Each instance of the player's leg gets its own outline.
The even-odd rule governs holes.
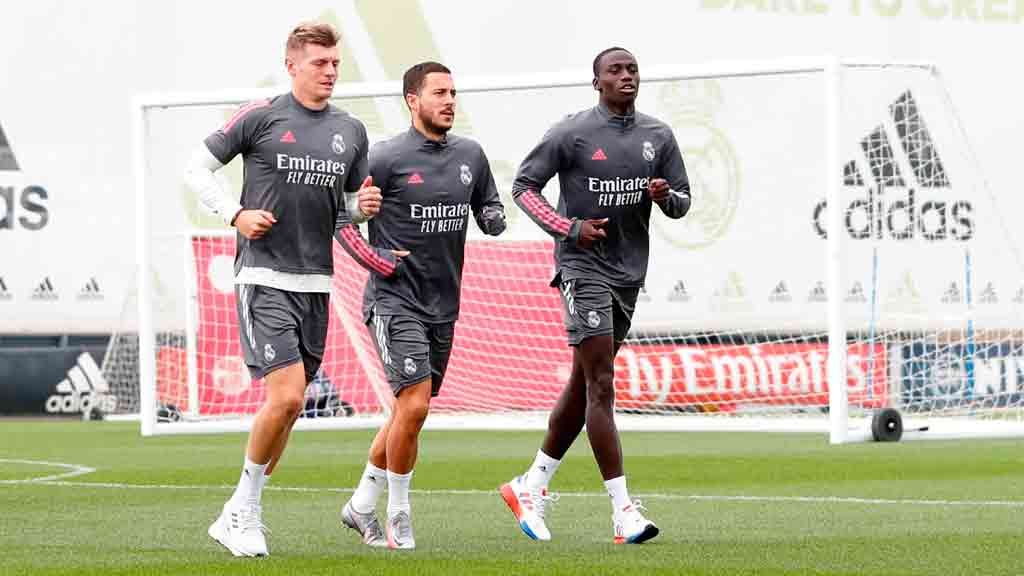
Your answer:
[[[548,487],[564,456],[581,431],[585,423],[587,403],[586,380],[577,346],[589,327],[585,322],[580,322],[577,304],[577,281],[569,280],[560,283],[559,289],[569,344],[573,347],[573,365],[569,380],[556,402],[549,417],[547,431],[540,450],[525,474],[516,477],[501,486],[499,490],[524,534],[535,540],[549,540],[551,536],[545,521],[547,506],[554,498],[548,494]]]
[[[554,475],[561,460],[584,428],[588,404],[586,379],[579,350],[574,347],[573,356],[573,367],[569,381],[557,400],[549,416],[548,427],[541,449],[527,473],[526,482],[527,487],[533,489],[546,488]],[[621,343],[614,343],[614,354],[618,353]]]
[[[388,421],[379,429],[369,449],[368,460],[353,495],[342,508],[341,516],[343,524],[357,532],[365,544],[372,546],[387,546],[387,540],[376,514],[376,504],[387,483],[387,440],[391,425],[391,416]]]
[[[406,475],[413,470],[418,454],[418,436],[429,411],[431,380],[428,378],[403,388],[396,399],[391,424],[388,432],[386,449],[387,471]]]
[[[303,406],[305,402],[305,390],[316,377],[321,368],[329,324],[329,293],[283,293],[299,320],[298,335],[298,347],[304,373],[304,382],[302,398]],[[280,433],[273,445],[270,460],[265,471],[264,480],[265,485],[281,459],[295,423],[302,414],[302,406],[294,414],[288,424]]]
[[[645,518],[641,512],[640,502],[633,502],[629,496],[624,469],[621,445],[614,419],[614,358],[628,333],[638,292],[637,288],[620,288],[610,287],[611,305],[610,314],[613,325],[613,334],[609,337],[595,337],[583,342],[580,347],[588,380],[588,405],[587,426],[588,436],[612,502],[613,512],[612,517],[615,543],[640,543],[655,537],[659,531],[656,525]]]
[[[559,462],[583,429],[585,423],[587,400],[586,379],[578,350],[573,348],[573,366],[569,380],[556,402],[549,417],[547,431],[541,447],[542,453]],[[536,486],[546,486],[555,470],[551,470],[547,478],[535,473],[533,478],[528,478],[528,482],[544,479],[543,483]],[[531,474],[536,469],[531,467]]]
[[[264,473],[264,483],[269,482],[270,477],[280,460],[289,439],[290,433],[301,413],[300,410],[293,418],[289,424],[279,435],[275,441],[271,453],[271,458]]]
[[[210,535],[237,556],[262,556],[268,554],[262,519],[261,501],[267,466],[283,432],[287,430],[301,406],[305,384],[301,364],[297,362],[267,374],[264,378],[267,395],[266,400],[256,416],[248,439],[245,462],[239,482],[232,496],[224,506],[221,515],[209,529]]]
[[[418,454],[418,437],[429,411],[431,379],[427,378],[418,382],[402,387],[397,394],[386,446],[388,498],[386,534],[388,547],[399,549],[410,549],[415,547],[415,541],[411,523],[411,505],[409,499],[409,493],[414,468]]]
[[[265,476],[270,474],[282,455],[291,429],[301,412],[304,404],[306,381],[302,362],[295,362],[287,366],[275,370],[264,377],[264,382],[267,395],[265,402],[255,416],[247,444],[247,459],[255,463],[264,462],[261,472]]]
[[[411,511],[408,494],[418,449],[418,436],[426,417],[432,392],[430,336],[426,325],[413,317],[372,314],[368,320],[368,327],[395,398],[389,420],[378,432],[370,448],[368,462],[353,497],[343,508],[343,522],[360,533],[365,543],[377,545],[383,543],[395,548],[413,548],[415,544],[411,526]],[[389,521],[381,542],[377,537],[378,523],[376,519],[375,504],[386,481],[388,489],[388,503]],[[400,521],[393,527],[396,518]]]
[[[588,337],[577,347],[587,384],[587,398],[585,422],[589,441],[603,479],[607,480],[623,476],[622,454],[617,430],[614,420],[614,342],[611,334]]]
[[[282,434],[286,433],[303,406],[306,380],[300,354],[298,332],[301,314],[287,292],[260,286],[243,285],[236,287],[241,342],[245,360],[254,379],[264,378],[267,397],[254,419],[247,444],[245,462],[235,491],[224,507],[220,516],[210,527],[209,534],[237,556],[259,556],[268,554],[261,516],[261,499],[267,468],[281,444]]]
[[[387,451],[387,440],[394,412],[380,428],[379,428],[372,442],[368,452],[368,460],[359,484],[350,501],[355,511],[366,514],[374,512],[377,500],[386,485]]]
[[[418,438],[429,411],[430,399],[438,395],[446,372],[454,336],[454,323],[424,324],[409,318],[396,318],[391,322],[389,332],[396,349],[404,358],[401,365],[406,378],[414,383],[401,382],[395,387],[396,401],[387,442],[388,482],[388,519],[386,529],[388,544],[391,548],[415,548],[415,540],[412,527],[409,492],[413,471],[418,455]],[[426,362],[422,361],[424,348],[420,343],[426,343]]]

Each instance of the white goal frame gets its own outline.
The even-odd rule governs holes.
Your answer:
[[[252,419],[166,423],[156,421],[156,346],[151,279],[149,216],[146,206],[146,110],[154,108],[237,104],[282,93],[281,87],[257,90],[247,89],[200,93],[161,93],[136,95],[132,103],[133,139],[133,164],[136,192],[136,236],[141,435],[185,433],[211,433],[247,430]],[[847,332],[842,307],[842,259],[843,234],[828,234],[824,252],[826,276],[828,337],[829,417],[825,418],[749,417],[737,418],[616,415],[619,428],[626,430],[778,431],[827,433],[832,444],[870,439],[869,422],[850,422],[846,390]],[[825,104],[824,132],[825,162],[821,169],[827,183],[827,220],[830,231],[842,228],[841,180],[836,176],[842,173],[841,144],[844,70],[862,67],[919,69],[938,77],[939,72],[931,63],[846,60],[828,56],[816,58],[722,63],[644,69],[644,82],[690,80],[801,73],[821,73],[821,88]],[[590,74],[578,72],[497,78],[459,78],[460,94],[561,87],[590,87]],[[433,415],[428,421],[428,427],[455,429],[543,429],[548,424],[544,413],[517,413],[513,415]],[[946,418],[951,426],[921,437],[1012,436],[1024,435],[1024,422],[965,421],[960,425]],[[400,97],[403,91],[399,82],[342,84],[335,88],[334,98]],[[299,419],[298,429],[373,427],[383,422],[383,416],[360,418]],[[195,406],[195,346],[193,341],[187,347],[191,404]],[[189,313],[189,334],[196,321]]]

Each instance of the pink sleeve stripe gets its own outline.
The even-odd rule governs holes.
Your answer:
[[[367,244],[363,238],[355,228],[351,226],[346,226],[341,230],[341,234],[347,245],[361,262],[360,263],[386,277],[391,275],[394,271],[395,265],[379,255]]]
[[[270,104],[269,100],[261,100],[248,103],[237,111],[222,129],[223,132],[227,132],[249,112],[253,110],[268,106]]]
[[[571,227],[571,221],[557,214],[546,201],[533,190],[527,190],[522,196],[523,199],[522,204],[527,210],[545,226],[553,230],[563,236],[567,236]]]

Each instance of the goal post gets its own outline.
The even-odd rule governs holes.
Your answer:
[[[617,421],[622,429],[787,431],[824,433],[835,444],[878,437],[879,416],[899,412],[905,437],[1017,436],[1024,431],[1024,265],[938,71],[928,63],[856,62],[827,57],[784,61],[723,63],[644,69],[637,109],[671,125],[692,182],[693,210],[679,222],[652,211],[650,269],[627,340],[615,361]],[[138,309],[126,315],[122,332],[139,338],[115,337],[105,374],[136,374],[142,435],[246,430],[264,397],[263,382],[251,381],[240,356],[232,279],[234,234],[205,213],[180,179],[188,155],[239,106],[286,89],[139,96],[133,101]],[[510,221],[507,234],[492,240],[469,226],[460,317],[445,385],[433,404],[428,427],[534,429],[546,427],[546,416],[572,369],[557,293],[547,285],[553,272],[552,243],[511,201],[511,182],[519,162],[553,123],[596,102],[588,73],[456,79],[460,99],[454,132],[477,139],[487,153]],[[389,415],[391,396],[360,310],[365,273],[335,244],[329,333],[323,368],[309,389],[299,428],[376,427]],[[372,143],[406,128],[398,82],[339,85],[331,102],[365,122]],[[217,173],[236,194],[241,182],[240,158]],[[557,178],[544,191],[550,200],[557,198]]]

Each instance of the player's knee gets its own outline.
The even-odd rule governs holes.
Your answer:
[[[274,407],[285,416],[290,419],[296,418],[300,413],[304,405],[304,394],[295,393],[279,395],[274,403]]]
[[[402,413],[404,419],[410,424],[421,425],[426,420],[429,410],[429,403],[418,399],[417,400],[410,402],[403,406]]]
[[[587,393],[588,403],[592,405],[607,406],[611,405],[614,400],[614,390],[613,373],[610,371],[599,371],[588,383]]]

